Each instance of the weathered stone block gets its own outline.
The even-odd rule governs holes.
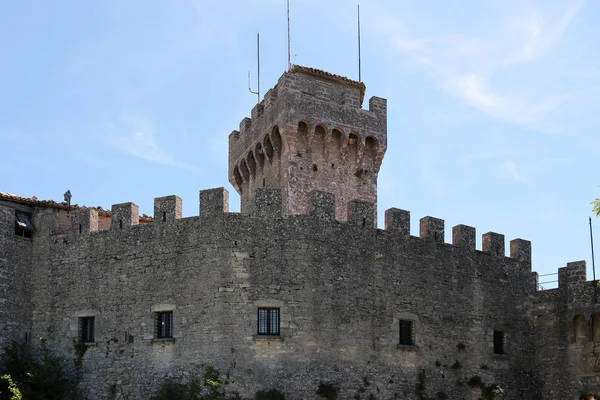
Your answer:
[[[430,240],[436,242],[444,242],[444,219],[435,218],[430,216],[427,216],[420,219],[420,237],[424,239]]]
[[[505,239],[504,235],[497,233],[493,232],[489,232],[482,235],[482,251],[486,253],[504,257],[505,255]]]
[[[394,232],[398,232],[402,236],[410,236],[410,212],[408,211],[396,208],[391,208],[385,211],[385,229]]]
[[[528,265],[531,270],[531,242],[527,240],[521,239],[514,239],[510,241],[510,257]]]
[[[375,206],[372,202],[368,202],[364,201],[354,200],[349,203],[348,208],[348,222],[350,223],[372,228],[376,227],[375,223],[376,223],[374,216],[375,214]]]
[[[219,215],[229,211],[229,192],[225,188],[221,187],[216,189],[200,190],[200,216],[210,216]]]
[[[452,242],[455,246],[470,250],[475,250],[476,244],[476,228],[469,226],[460,224],[453,227],[452,234]]]
[[[135,204],[131,202],[126,203],[116,204],[112,206],[111,226],[111,230],[116,230],[126,228],[139,224],[139,207]]]
[[[322,191],[313,190],[310,194],[310,214],[320,220],[325,221],[331,221],[335,219],[335,196],[331,193],[326,192]]]
[[[98,231],[98,211],[93,208],[83,208],[78,210],[71,212],[72,229],[75,234],[79,234],[83,235],[88,234],[93,231]]]
[[[282,197],[280,189],[275,189],[257,188],[255,192],[254,203],[251,213],[253,216],[257,217],[282,216]]]
[[[182,199],[174,194],[170,196],[160,197],[154,199],[154,222],[160,223],[165,222],[171,222],[181,218],[182,216]]]

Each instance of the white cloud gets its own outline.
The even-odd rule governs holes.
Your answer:
[[[132,156],[152,162],[165,165],[194,170],[195,168],[177,159],[160,146],[155,136],[153,125],[149,118],[137,115],[125,114],[119,120],[119,129],[112,129],[108,136],[108,141],[110,145],[123,152]]]
[[[372,28],[388,38],[393,48],[407,56],[413,64],[422,69],[441,87],[477,109],[493,117],[546,132],[555,130],[546,121],[546,116],[571,98],[551,83],[563,72],[554,70],[555,76],[548,80],[515,66],[534,62],[549,55],[556,49],[583,6],[582,0],[568,2],[562,9],[551,9],[541,2],[527,8],[520,2],[516,2],[513,14],[496,16],[499,20],[478,34],[467,34],[450,32],[428,37],[409,34],[407,27],[400,20],[383,13],[374,18]]]

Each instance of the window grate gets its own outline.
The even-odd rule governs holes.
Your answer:
[[[173,311],[162,311],[156,313],[155,338],[160,339],[164,339],[173,338]]]
[[[280,335],[280,308],[258,308],[258,335],[267,335],[276,336]]]
[[[493,342],[493,350],[494,354],[499,354],[501,355],[505,354],[505,333],[502,331],[494,331]]]
[[[79,317],[79,341],[83,343],[91,343],[95,342],[95,336],[94,338],[95,328],[95,317]]]
[[[414,321],[410,320],[399,320],[399,345],[413,346],[415,345],[414,334]]]

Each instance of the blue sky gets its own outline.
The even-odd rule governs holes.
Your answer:
[[[534,270],[549,274],[570,261],[587,259],[592,278],[588,218],[592,214],[589,202],[600,195],[598,168],[600,141],[597,131],[600,118],[600,2],[579,0],[425,1],[371,1],[361,3],[363,76],[368,96],[377,95],[388,99],[388,148],[379,177],[379,226],[386,208],[395,207],[411,210],[412,233],[418,235],[418,219],[427,215],[446,219],[446,241],[451,242],[451,226],[462,223],[476,227],[478,236],[492,230],[506,235],[507,241],[518,236],[532,241]],[[153,197],[176,194],[183,198],[184,216],[198,215],[198,190],[224,186],[231,192],[231,210],[239,210],[239,199],[227,180],[227,137],[257,101],[247,90],[247,71],[255,75],[255,34],[261,32],[261,81],[263,94],[287,68],[286,0],[236,1],[107,1],[101,2],[60,1],[48,2],[3,2],[0,6],[0,150],[0,191],[61,201],[63,193],[70,188],[74,203],[110,208],[111,204],[134,201],[143,213],[153,214]],[[292,62],[357,79],[356,4],[345,1],[291,0],[292,26]],[[599,218],[592,221],[600,237]]]

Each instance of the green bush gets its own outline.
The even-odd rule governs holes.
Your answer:
[[[325,398],[329,400],[336,400],[337,398],[337,389],[333,384],[329,383],[320,382],[318,388],[316,392],[319,396]]]
[[[156,395],[151,400],[201,400],[201,384],[196,380],[192,379],[187,383],[183,383],[171,378],[162,383]]]
[[[17,392],[24,400],[69,400],[78,398],[77,387],[77,382],[66,375],[64,368],[64,361],[60,358],[54,356],[47,346],[45,340],[40,338],[40,357],[33,357],[26,347],[13,341],[4,348],[4,353],[0,361],[0,383],[0,400],[12,400],[18,398]]]

